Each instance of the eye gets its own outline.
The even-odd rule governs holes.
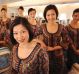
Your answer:
[[[77,15],[74,16],[77,17]]]
[[[12,34],[16,35],[19,34],[15,32]]]
[[[50,16],[50,14],[47,14],[47,16]]]
[[[27,31],[23,31],[20,33],[25,33]]]
[[[54,13],[51,15],[56,15]]]

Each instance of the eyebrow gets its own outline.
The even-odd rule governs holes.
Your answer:
[[[20,30],[20,31],[26,31],[26,30]],[[17,31],[13,31],[13,32],[17,32]],[[19,31],[18,32],[19,32]]]

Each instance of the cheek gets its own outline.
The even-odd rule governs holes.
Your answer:
[[[49,20],[49,16],[46,16],[46,19]]]
[[[25,35],[25,38],[29,39],[29,34],[27,32]]]
[[[17,40],[17,36],[15,35],[13,36],[15,40]]]
[[[78,18],[79,20],[79,15]]]

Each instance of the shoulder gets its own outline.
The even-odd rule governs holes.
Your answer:
[[[11,19],[9,18],[7,18],[7,21],[11,21]]]
[[[37,50],[39,50],[39,52],[46,52],[46,47],[42,47],[42,43],[39,41],[41,40],[37,41],[37,39],[34,39],[35,44],[36,43],[35,47],[36,45]]]
[[[71,28],[70,24],[65,27],[67,31],[71,30]]]
[[[2,18],[0,18],[0,23],[2,20]]]
[[[42,30],[45,30],[46,28],[46,23],[42,24],[41,25]]]
[[[65,26],[61,24],[60,23],[60,28],[63,30],[65,30]]]
[[[39,48],[38,56],[39,54],[39,56],[43,56],[46,55],[47,57],[47,52],[45,47],[41,47],[43,46],[39,43],[38,42]]]
[[[13,52],[15,52],[18,47],[18,44],[17,44],[13,46],[12,51]]]
[[[61,34],[66,34],[67,33],[66,26],[65,26],[61,24],[60,25],[59,23],[60,27]]]
[[[58,24],[61,29],[63,29],[65,26],[62,24]]]

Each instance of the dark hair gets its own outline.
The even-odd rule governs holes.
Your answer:
[[[17,9],[20,9],[24,11],[24,10],[23,6],[21,6]]]
[[[47,21],[46,16],[46,12],[47,14],[48,10],[52,10],[51,9],[55,10],[56,14],[56,20],[57,18],[59,13],[57,7],[54,5],[51,4],[45,7],[43,15],[46,21]]]
[[[73,14],[78,13],[79,13],[79,8],[78,8],[74,10],[73,13]]]
[[[23,17],[19,17],[15,18],[15,19],[12,23],[10,27],[11,27],[10,30],[10,38],[13,45],[17,44],[17,42],[14,38],[13,33],[13,28],[18,25],[21,24],[28,30],[29,34],[29,42],[33,39],[33,35],[34,35],[31,27],[27,19]]]
[[[28,11],[28,16],[31,11],[35,11],[36,13],[36,9],[32,8],[29,8]]]
[[[7,9],[3,8],[2,7],[1,11],[6,11],[7,13]]]

